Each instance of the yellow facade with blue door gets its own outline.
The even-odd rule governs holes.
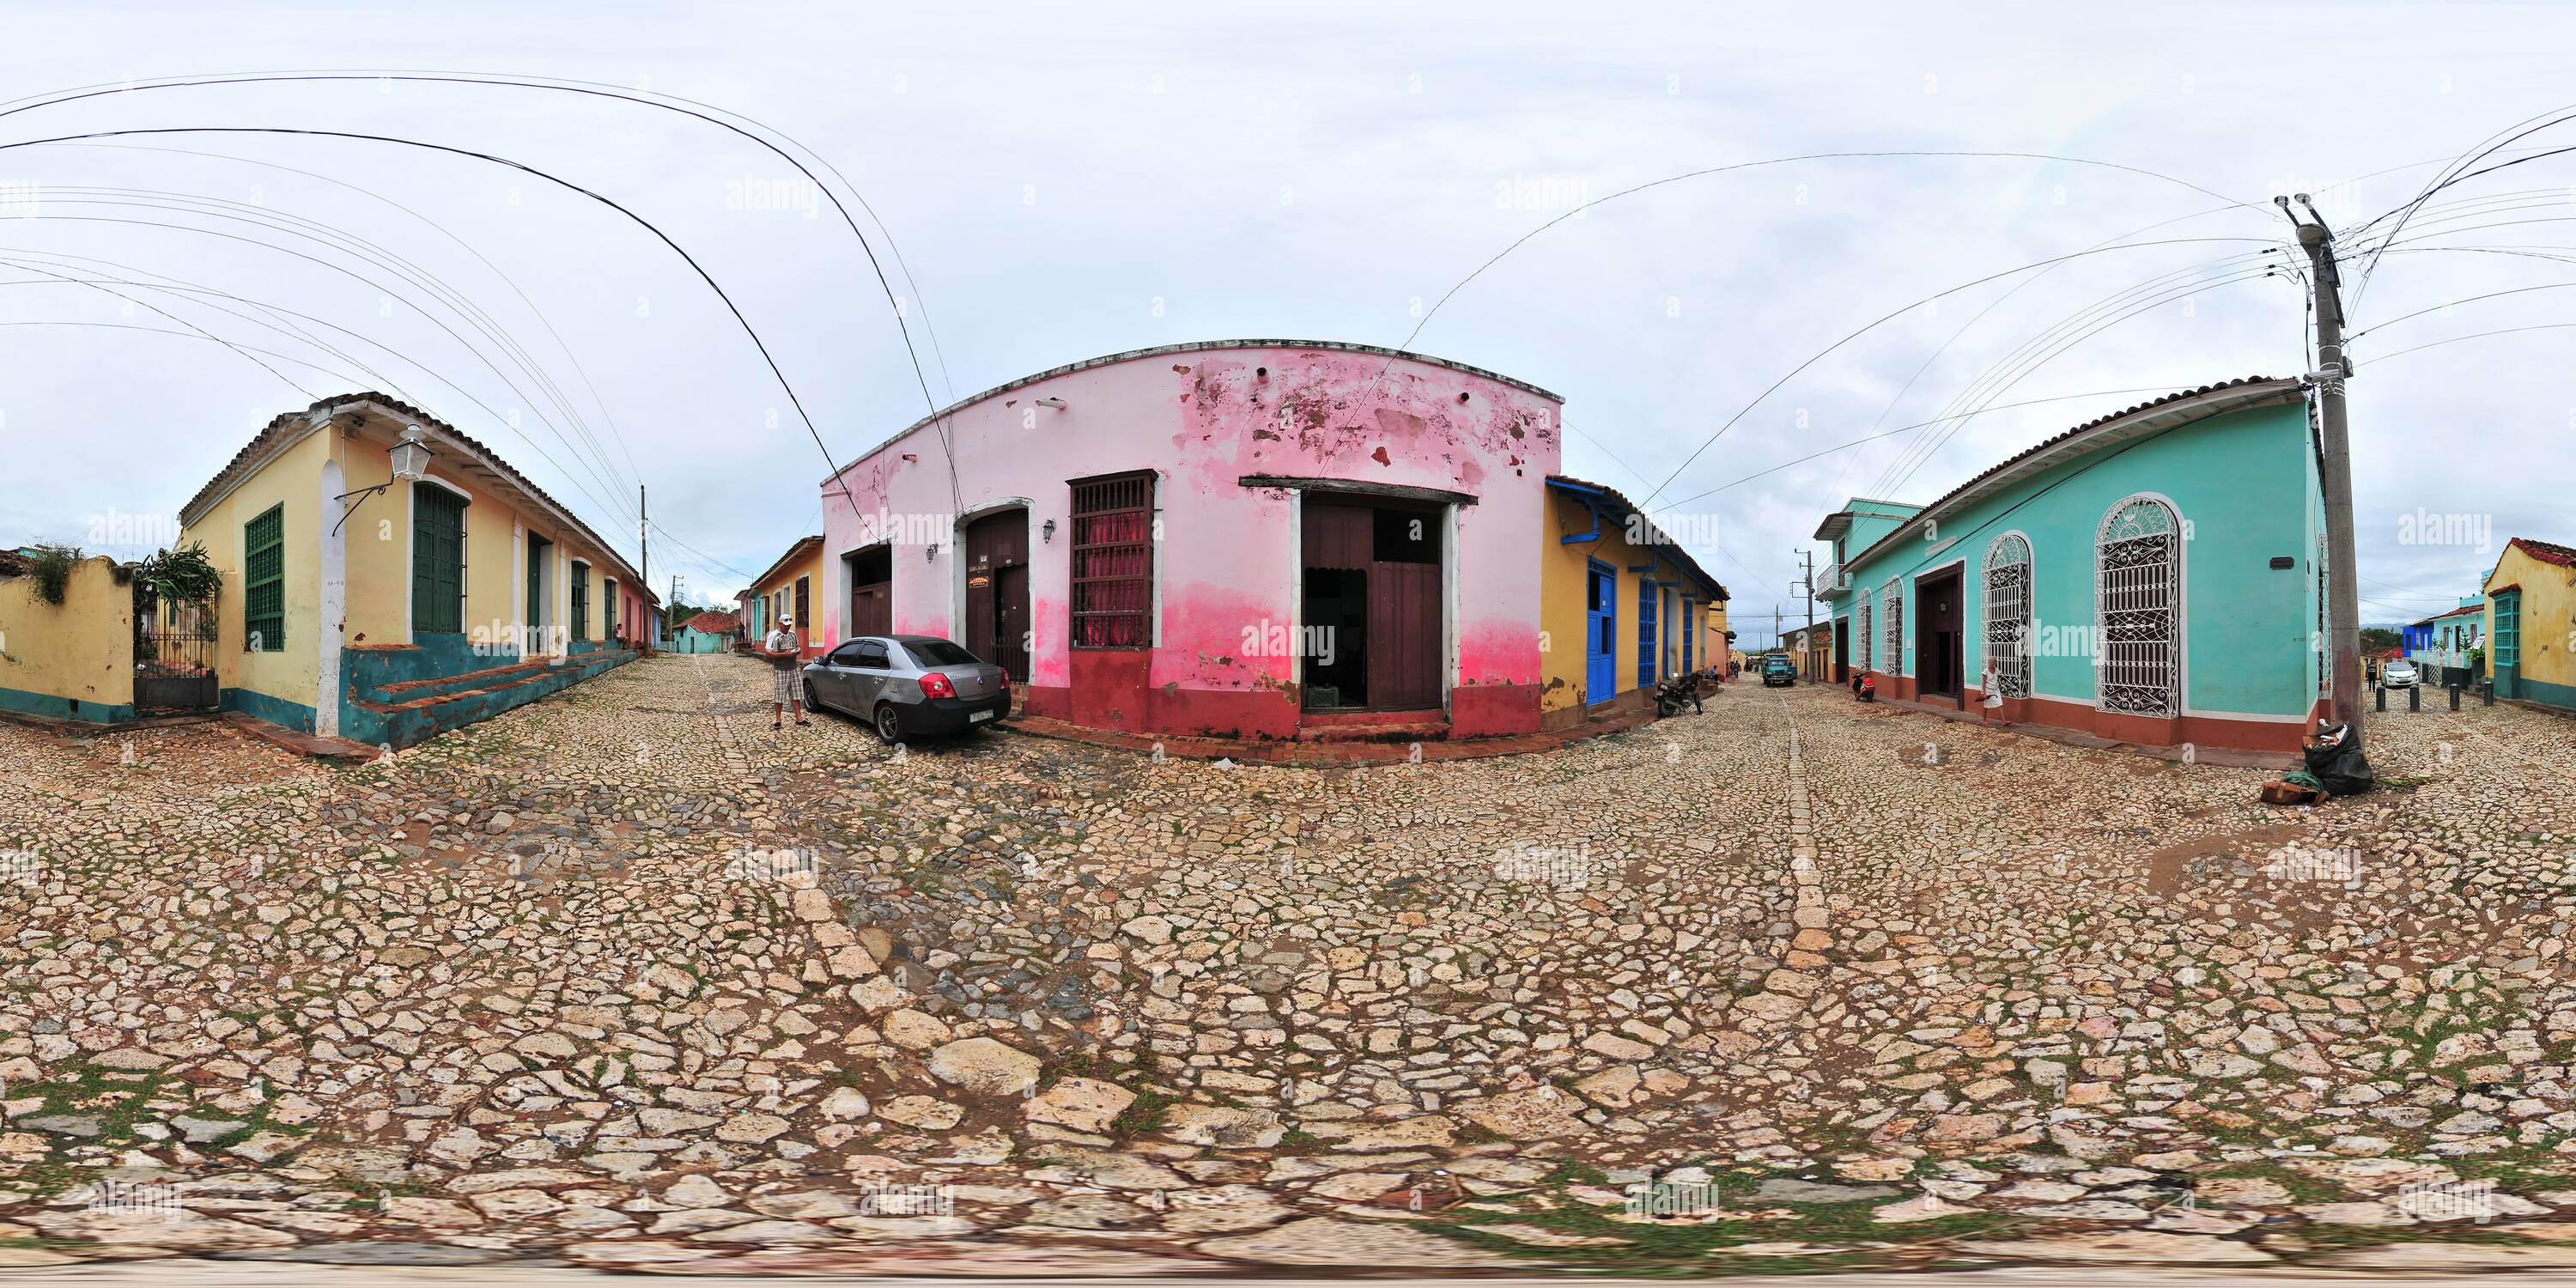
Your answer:
[[[1605,711],[1630,710],[1649,702],[1652,689],[1664,676],[1723,665],[1727,657],[1722,611],[1728,592],[1617,489],[1560,476],[1550,476],[1539,557],[1542,562],[1542,729],[1563,728]]]

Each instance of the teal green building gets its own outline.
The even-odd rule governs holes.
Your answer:
[[[1815,537],[1834,544],[1834,563],[1817,577],[1817,599],[1832,606],[1832,677],[1872,674],[1881,697],[1966,710],[1999,693],[1999,717],[2143,745],[2293,752],[2324,708],[2327,663],[2323,627],[2325,537],[2318,450],[2302,381],[2250,378],[2167,396],[2073,428],[1990,468],[1927,506],[1857,498],[1824,520]]]

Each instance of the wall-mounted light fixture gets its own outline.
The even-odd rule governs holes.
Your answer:
[[[925,562],[935,562],[939,544],[933,543],[924,544]]]
[[[1035,405],[1058,410],[1066,409],[1067,403],[1062,398],[1049,396],[1034,400]]]
[[[1057,527],[1056,520],[1048,519],[1042,525],[1041,531],[1042,535],[1042,543],[1050,543]]]
[[[392,477],[387,483],[340,494],[336,499],[345,502],[343,512],[333,529],[335,535],[341,530],[349,516],[367,496],[389,490],[392,481],[417,482],[425,478],[429,460],[435,454],[425,445],[425,433],[418,425],[406,427],[395,444],[388,448]]]

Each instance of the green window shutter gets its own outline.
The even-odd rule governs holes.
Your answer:
[[[588,640],[587,616],[589,569],[585,565],[575,563],[569,566],[571,570],[570,591],[570,631],[572,640],[583,641]]]
[[[281,503],[246,523],[244,533],[245,569],[245,652],[282,652],[285,634],[283,603],[283,508]]]
[[[412,628],[413,634],[463,632],[464,499],[441,487],[415,485],[412,489],[414,520]]]

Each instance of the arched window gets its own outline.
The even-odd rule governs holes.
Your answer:
[[[1857,593],[1855,627],[1853,634],[1854,666],[1863,671],[1872,670],[1873,643],[1871,602],[1866,591]]]
[[[2028,698],[2031,694],[2031,662],[2030,635],[2033,606],[2032,553],[2028,540],[2019,533],[2005,533],[1991,542],[1983,560],[1983,621],[1985,685],[1991,685],[1991,691],[2007,698]]]
[[[1881,598],[1884,638],[1885,672],[1892,676],[1902,674],[1904,601],[1899,581],[1892,577],[1885,583]]]
[[[2170,504],[2158,498],[2134,495],[2110,508],[2097,534],[2097,634],[2098,705],[2104,711],[2163,718],[2179,714],[2180,625],[2183,540],[2180,521]]]

